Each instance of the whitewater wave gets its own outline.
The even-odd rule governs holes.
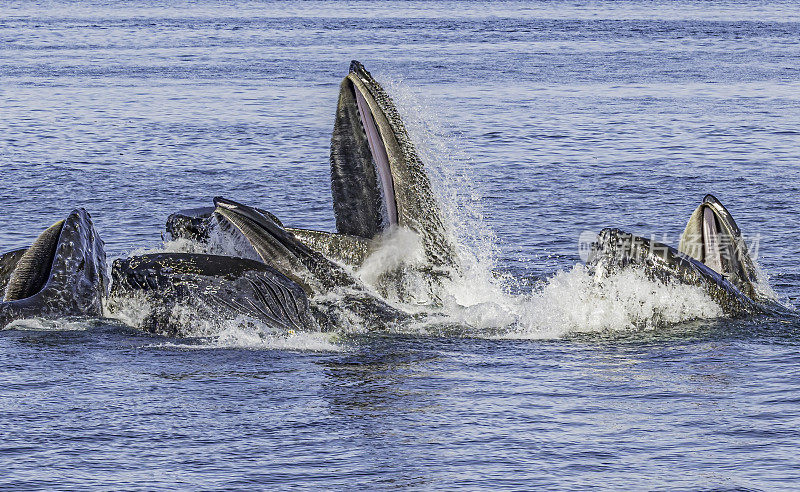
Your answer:
[[[84,318],[70,318],[52,319],[30,318],[24,319],[17,319],[6,325],[2,330],[39,331],[84,331],[92,326],[91,320]]]
[[[341,352],[347,349],[346,345],[342,343],[340,335],[330,332],[275,332],[265,325],[237,319],[226,321],[219,331],[212,335],[196,340],[192,343],[167,342],[148,345],[152,347],[165,348],[175,348],[193,350],[220,349],[275,350],[286,350],[310,352]]]
[[[701,288],[674,283],[666,283],[650,279],[643,270],[630,269],[605,277],[595,277],[583,264],[577,264],[570,270],[558,272],[536,285],[531,293],[513,293],[519,280],[509,275],[497,275],[476,256],[463,258],[462,268],[440,286],[437,305],[428,305],[426,311],[421,311],[418,304],[404,304],[398,299],[393,299],[395,305],[409,312],[424,313],[425,317],[397,327],[399,331],[428,335],[442,331],[442,324],[462,326],[461,335],[475,337],[549,339],[576,333],[653,329],[670,324],[699,319],[711,319],[723,316],[722,308]],[[376,278],[381,277],[377,263],[371,267],[371,275]],[[383,252],[395,251],[403,248],[387,247]],[[385,261],[385,265],[396,267],[395,261]],[[458,331],[451,328],[443,331],[450,333]],[[397,238],[401,244],[407,239]],[[418,275],[425,274],[416,269]]]

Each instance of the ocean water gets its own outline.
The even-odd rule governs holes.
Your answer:
[[[164,247],[160,235],[166,217],[177,209],[209,205],[217,194],[270,210],[291,226],[334,230],[328,157],[338,85],[352,59],[361,60],[395,98],[425,161],[466,265],[464,276],[447,286],[445,309],[418,323],[367,335],[353,325],[329,334],[278,334],[232,320],[210,332],[197,319],[199,338],[172,339],[150,335],[127,325],[143,307],[133,304],[121,319],[18,322],[0,332],[0,488],[17,489],[475,489],[794,490],[800,483],[800,319],[795,314],[800,293],[800,166],[800,10],[794,2],[594,2],[41,2],[4,2],[0,15],[0,251],[27,245],[45,228],[79,205],[90,212],[112,258]],[[763,277],[788,314],[727,320],[701,291],[652,284],[635,275],[621,275],[597,286],[581,267],[579,239],[610,225],[676,245],[686,221],[705,193],[713,193],[729,208],[751,245]],[[404,249],[401,241],[386,249],[388,257]]]

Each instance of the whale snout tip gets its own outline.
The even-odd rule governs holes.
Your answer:
[[[363,64],[356,60],[352,60],[350,64],[349,71],[351,73],[360,72],[364,72],[365,70]]]
[[[215,207],[218,207],[233,210],[239,207],[238,203],[234,201],[220,196],[216,196],[213,200]]]

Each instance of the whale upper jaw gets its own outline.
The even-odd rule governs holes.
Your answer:
[[[358,62],[352,62],[349,73],[341,83],[331,141],[331,188],[338,232],[368,238],[372,238],[387,228],[398,223],[402,215],[398,213],[398,201],[395,175],[403,157],[394,131],[370,89],[377,85]]]
[[[50,260],[41,262],[42,268],[49,269],[49,273],[45,273],[46,280],[41,286],[29,295],[0,303],[0,328],[13,320],[33,317],[56,318],[71,316],[81,316],[98,317],[102,315],[102,301],[109,283],[106,270],[106,258],[103,242],[95,230],[90,215],[84,209],[80,208],[71,212],[63,222]],[[22,257],[21,249],[2,256],[0,273],[8,275],[0,283],[6,289],[15,269]]]

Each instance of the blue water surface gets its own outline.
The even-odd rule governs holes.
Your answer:
[[[352,59],[359,59],[395,96],[437,182],[441,200],[450,206],[467,244],[496,275],[507,275],[510,294],[525,296],[580,263],[577,241],[582,232],[614,226],[676,244],[686,220],[707,192],[723,200],[752,244],[760,267],[780,301],[793,310],[800,295],[800,166],[800,10],[793,1],[576,1],[562,2],[88,2],[5,2],[0,14],[0,251],[25,246],[48,226],[79,205],[89,210],[112,258],[159,245],[165,217],[183,207],[208,206],[217,194],[266,208],[292,226],[334,230],[329,181],[329,146],[339,84]],[[110,319],[15,327],[0,333],[0,489],[307,489],[674,490],[792,490],[800,487],[800,324],[792,313],[779,317],[691,320],[659,328],[575,329],[498,339],[468,324],[459,330],[340,335],[285,344],[235,332],[210,340],[172,340],[143,333]],[[586,303],[566,289],[554,309],[583,309]],[[530,316],[533,324],[547,315],[547,296]]]

